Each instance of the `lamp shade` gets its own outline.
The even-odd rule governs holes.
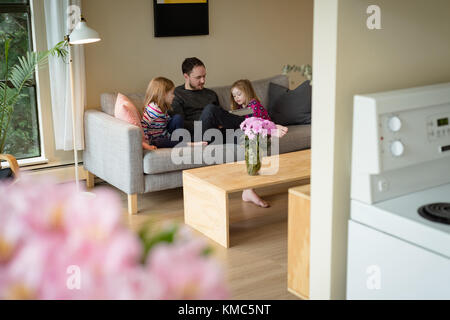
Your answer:
[[[101,40],[99,34],[94,30],[88,27],[85,20],[83,18],[76,26],[75,28],[70,35],[69,39],[70,39],[69,43],[73,45],[77,45],[90,43],[97,42]]]

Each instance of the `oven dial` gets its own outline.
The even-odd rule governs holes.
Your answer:
[[[399,117],[395,116],[392,116],[388,121],[388,125],[389,129],[393,132],[397,132],[401,129],[402,125],[402,123]]]
[[[398,157],[400,157],[404,152],[404,146],[402,142],[397,140],[391,143],[390,150],[393,156]]]

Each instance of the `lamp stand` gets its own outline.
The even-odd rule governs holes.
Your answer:
[[[69,47],[69,62],[70,84],[71,97],[72,117],[72,126],[73,144],[75,172],[75,177],[77,193],[80,191],[79,181],[78,162],[78,158],[76,134],[76,120],[74,88],[74,82],[73,59],[73,45],[80,45],[97,42],[101,40],[99,34],[94,30],[88,27],[84,18],[81,18],[81,20],[72,31],[69,35],[65,36],[65,40]]]
[[[69,65],[70,81],[71,97],[72,119],[72,126],[73,144],[75,167],[75,175],[76,189],[78,193],[80,191],[79,184],[78,158],[77,146],[76,141],[76,117],[75,108],[74,85],[74,74],[73,70],[72,49],[72,45],[69,44]]]

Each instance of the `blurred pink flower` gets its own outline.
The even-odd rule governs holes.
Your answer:
[[[179,242],[173,245],[161,244],[154,249],[149,257],[148,267],[152,274],[154,274],[162,285],[164,290],[163,299],[177,300],[179,299],[190,300],[198,299],[205,300],[224,299],[228,296],[228,292],[223,284],[224,275],[222,269],[212,260],[206,257],[202,256],[202,252],[206,247],[204,242],[197,240],[186,243]]]
[[[136,235],[122,224],[122,210],[120,200],[116,194],[109,190],[98,189],[94,198],[76,192],[73,184],[57,184],[49,180],[39,181],[23,178],[15,183],[0,183],[0,299],[167,299],[179,297],[206,298],[226,298],[223,278],[218,268],[212,260],[201,255],[204,246],[184,234],[182,242],[158,246],[150,252],[148,265],[142,264],[143,246]],[[160,271],[165,269],[167,278]],[[174,279],[178,279],[179,285],[174,284]]]

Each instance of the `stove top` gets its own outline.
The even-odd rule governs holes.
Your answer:
[[[351,219],[399,238],[423,247],[440,254],[446,257],[450,257],[450,224],[442,223],[430,220],[417,213],[419,209],[427,205],[432,204],[446,203],[450,202],[450,184],[446,184],[438,187],[431,188],[374,204],[370,205],[364,203],[356,200],[352,200]]]
[[[434,204],[430,204],[420,207],[418,211],[419,214],[426,219],[439,223],[450,224],[450,203],[432,203]]]

